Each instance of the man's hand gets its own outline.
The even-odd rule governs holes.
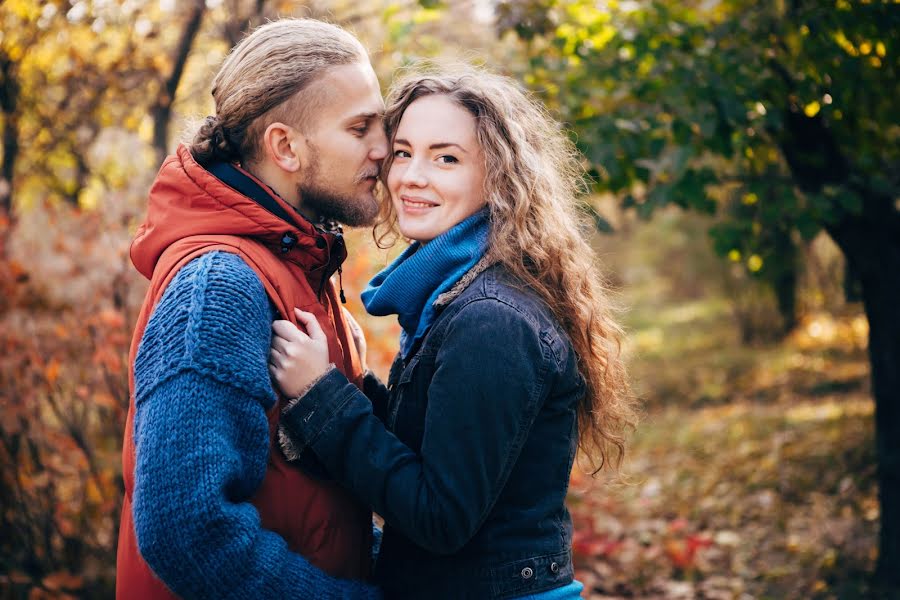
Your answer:
[[[272,323],[273,335],[269,358],[269,370],[282,394],[290,398],[300,396],[318,379],[327,372],[329,365],[329,358],[327,340],[325,335],[313,314],[295,308],[295,313],[299,322],[308,333],[302,331],[290,321],[277,320]]]
[[[346,308],[342,307],[344,314],[350,328],[351,334],[359,356],[363,372],[367,372],[367,346],[364,332],[358,323]]]

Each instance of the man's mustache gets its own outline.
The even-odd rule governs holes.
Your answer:
[[[380,169],[376,168],[376,169],[364,172],[358,175],[356,183],[360,183],[367,179],[371,177],[378,178],[380,174]]]

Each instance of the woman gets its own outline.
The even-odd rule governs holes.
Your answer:
[[[372,505],[386,521],[375,577],[390,598],[578,598],[582,585],[574,580],[570,548],[572,526],[564,501],[578,444],[602,466],[610,458],[622,459],[624,429],[635,419],[618,350],[621,331],[612,318],[591,248],[582,238],[575,197],[579,180],[575,152],[555,122],[510,79],[471,70],[461,72],[413,75],[398,83],[389,97],[385,124],[393,150],[383,171],[391,198],[382,217],[414,243],[372,280],[362,299],[369,313],[398,315],[402,330],[400,348],[386,387],[367,375],[364,394],[330,365],[323,334],[310,314],[297,311],[308,335],[286,321],[275,322],[270,371],[284,394],[295,398],[282,419],[284,450],[295,457],[313,452],[329,474]]]

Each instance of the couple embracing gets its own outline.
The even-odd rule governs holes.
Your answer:
[[[131,400],[123,450],[125,494],[118,548],[118,598],[578,598],[582,585],[573,578],[570,518],[563,501],[578,447],[599,463],[619,457],[632,412],[618,347],[620,335],[577,214],[577,157],[558,125],[511,80],[473,69],[412,71],[393,85],[386,106],[366,52],[352,34],[315,20],[281,20],[261,26],[234,48],[213,81],[215,116],[207,118],[192,141],[166,159],[150,192],[148,214],[131,247],[132,261],[151,284],[138,320],[131,351]],[[366,226],[376,223],[413,242],[362,293],[367,312],[397,316],[403,330],[387,384],[366,370],[366,339],[342,304],[341,265],[347,255],[339,225]],[[373,510],[384,518],[384,534],[371,522]]]

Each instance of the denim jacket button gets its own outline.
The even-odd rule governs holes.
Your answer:
[[[555,574],[559,572],[559,564],[556,562],[552,562],[550,566],[550,568],[551,572]]]
[[[533,575],[534,574],[533,569],[529,567],[526,567],[522,569],[521,573],[520,573],[522,578],[526,579],[530,579]]]

